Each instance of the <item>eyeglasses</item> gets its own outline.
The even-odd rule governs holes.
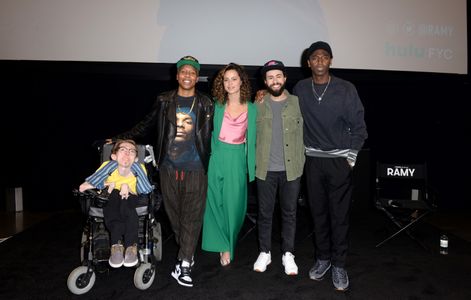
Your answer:
[[[123,153],[127,153],[135,155],[137,154],[137,150],[135,149],[123,147],[118,147],[118,152]]]

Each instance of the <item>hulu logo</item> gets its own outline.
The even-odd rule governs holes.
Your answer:
[[[438,59],[449,60],[453,59],[453,50],[446,48],[438,48],[432,47],[426,48],[422,47],[418,47],[412,44],[406,46],[400,45],[396,45],[386,42],[384,49],[386,56],[395,57],[409,57],[431,59]]]
[[[410,44],[408,46],[404,46],[394,45],[388,42],[385,45],[385,52],[386,56],[399,57],[410,57],[425,58],[426,54],[426,52],[425,48],[420,48]]]

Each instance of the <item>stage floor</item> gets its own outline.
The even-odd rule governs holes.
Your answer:
[[[305,208],[299,208],[295,253],[299,271],[299,276],[288,276],[284,274],[281,259],[278,221],[274,225],[272,252],[272,263],[265,273],[256,273],[251,269],[258,254],[256,230],[252,230],[254,224],[247,218],[240,236],[245,236],[237,245],[234,262],[227,268],[220,267],[218,253],[204,252],[199,245],[195,255],[196,264],[193,271],[195,288],[180,287],[170,275],[174,265],[177,248],[170,231],[162,217],[164,229],[163,260],[157,264],[156,280],[148,290],[142,291],[135,288],[133,282],[134,268],[113,269],[96,275],[95,286],[85,295],[77,296],[70,293],[66,284],[69,273],[80,265],[79,252],[83,217],[80,212],[72,211],[50,213],[49,217],[44,215],[24,224],[21,231],[0,244],[0,298],[5,299],[199,299],[395,299],[471,299],[471,291],[468,286],[471,281],[471,243],[448,229],[460,219],[456,217],[449,223],[437,216],[433,222],[446,227],[438,228],[430,224],[433,220],[418,225],[415,230],[417,235],[430,249],[425,251],[403,233],[377,249],[375,245],[388,234],[389,221],[376,211],[361,212],[353,211],[351,220],[350,245],[347,267],[350,279],[350,289],[344,294],[333,289],[330,274],[321,282],[309,280],[308,273],[314,262],[313,234]],[[449,235],[450,247],[448,256],[439,255],[439,235],[445,231]],[[2,222],[8,219],[1,217]]]

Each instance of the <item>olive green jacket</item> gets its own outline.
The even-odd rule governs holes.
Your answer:
[[[283,141],[285,166],[286,170],[287,180],[291,181],[301,176],[303,172],[305,157],[305,150],[303,140],[303,120],[299,106],[298,97],[290,94],[285,90],[287,96],[286,103],[282,110]],[[269,161],[272,135],[272,111],[269,102],[270,95],[266,94],[262,103],[257,103],[257,107],[256,160],[256,177],[265,181],[267,173]]]

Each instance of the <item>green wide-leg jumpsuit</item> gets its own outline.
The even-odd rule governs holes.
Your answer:
[[[248,125],[246,139],[246,143],[242,144],[230,144],[222,142],[218,139],[222,123],[224,111],[224,106],[219,104],[215,105],[214,126],[211,154],[208,170],[208,186],[206,207],[204,217],[202,241],[202,249],[207,251],[218,252],[222,252],[229,251],[233,260],[237,238],[244,221],[247,207],[247,173],[249,173],[249,179],[253,180],[254,176],[255,166],[254,160],[255,154],[255,138],[256,110],[255,105],[249,102],[248,111]]]

